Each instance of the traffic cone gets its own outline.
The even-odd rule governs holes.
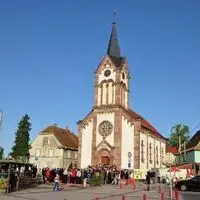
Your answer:
[[[161,200],[165,200],[163,191],[161,194]]]
[[[159,184],[158,191],[160,194],[161,192],[161,186]]]
[[[122,188],[123,187],[122,182],[121,180],[120,182],[120,188]]]
[[[178,190],[175,190],[175,200],[180,200],[180,194]]]
[[[147,196],[145,192],[143,195],[143,200],[147,200]]]
[[[137,189],[136,188],[135,182],[133,185],[133,190]]]

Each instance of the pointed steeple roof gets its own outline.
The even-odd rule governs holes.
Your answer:
[[[116,24],[114,20],[112,24],[112,29],[110,38],[108,47],[107,52],[108,56],[113,57],[115,57],[120,58],[121,56],[119,44],[118,37],[117,38]]]

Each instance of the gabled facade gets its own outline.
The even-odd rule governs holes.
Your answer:
[[[177,156],[176,160],[177,164],[190,163],[200,163],[200,130],[198,131],[194,134],[194,135],[189,141],[186,145],[186,150],[182,149],[180,153],[177,154]]]
[[[76,136],[67,129],[63,129],[56,126],[50,126],[40,132],[36,139],[32,142],[30,152],[30,163],[36,164],[38,168],[42,168],[46,167],[51,168],[68,168],[72,162],[73,166],[77,166],[78,140],[77,136]]]
[[[146,120],[134,111],[129,108],[129,98],[130,88],[129,84],[130,78],[127,59],[121,55],[115,21],[112,25],[112,29],[107,52],[97,68],[95,74],[95,81],[94,88],[95,92],[94,97],[94,105],[90,113],[82,120],[78,122],[79,136],[78,161],[79,166],[82,168],[88,167],[88,165],[95,165],[100,163],[109,164],[115,164],[120,169],[137,169],[142,168],[146,169],[155,168],[159,168],[163,166],[166,149],[166,139]]]

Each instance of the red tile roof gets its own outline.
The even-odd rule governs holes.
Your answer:
[[[159,133],[159,131],[154,128],[153,125],[152,125],[145,119],[140,115],[132,110],[130,109],[126,109],[123,107],[119,107],[122,108],[124,112],[128,113],[128,115],[132,118],[136,120],[137,119],[141,120],[141,126],[146,129],[148,130],[157,137],[161,138],[165,140],[167,140],[163,135],[162,137],[161,133]],[[90,113],[82,120],[81,119],[78,123],[77,121],[77,124],[80,124],[86,120],[88,116],[92,115],[91,114],[94,110],[92,109]]]
[[[196,132],[193,136],[188,142],[186,145],[187,150],[188,149],[191,149],[200,150],[200,130]]]
[[[166,150],[167,153],[171,153],[175,155],[179,152],[178,151],[177,147],[174,147],[170,146],[172,147],[168,146]]]
[[[130,109],[128,109],[129,116],[130,114],[132,118],[136,119],[140,119],[141,121],[141,126],[146,129],[150,130],[154,135],[163,139],[167,140],[166,138],[159,133],[159,131],[158,131],[145,119],[140,115],[132,110]]]
[[[78,149],[78,138],[75,134],[71,132],[67,129],[65,129],[55,126],[49,126],[41,132],[41,134],[45,132],[51,132],[61,144],[63,147],[67,148]]]
[[[200,130],[196,132],[193,136],[186,144],[186,152],[195,151],[200,151]],[[184,151],[184,146],[183,148],[182,146],[180,154],[181,153],[185,152]]]

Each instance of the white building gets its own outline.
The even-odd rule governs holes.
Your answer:
[[[30,163],[32,163],[38,166],[38,168],[48,167],[51,168],[68,168],[71,162],[73,166],[77,166],[77,158],[78,144],[78,140],[77,136],[72,133],[67,129],[63,129],[56,126],[49,126],[41,132],[39,134],[36,139],[32,142],[30,152]]]
[[[166,139],[145,119],[140,115],[133,111],[129,106],[129,96],[130,90],[129,85],[130,77],[127,58],[122,56],[121,55],[116,29],[116,24],[112,23],[112,30],[107,52],[96,70],[95,76],[96,75],[94,87],[95,92],[94,97],[95,100],[94,105],[90,113],[82,120],[78,122],[79,134],[78,163],[81,168],[85,168],[89,165],[95,165],[100,163],[113,164],[122,169],[146,169],[163,167],[163,162],[165,158],[166,146]]]

